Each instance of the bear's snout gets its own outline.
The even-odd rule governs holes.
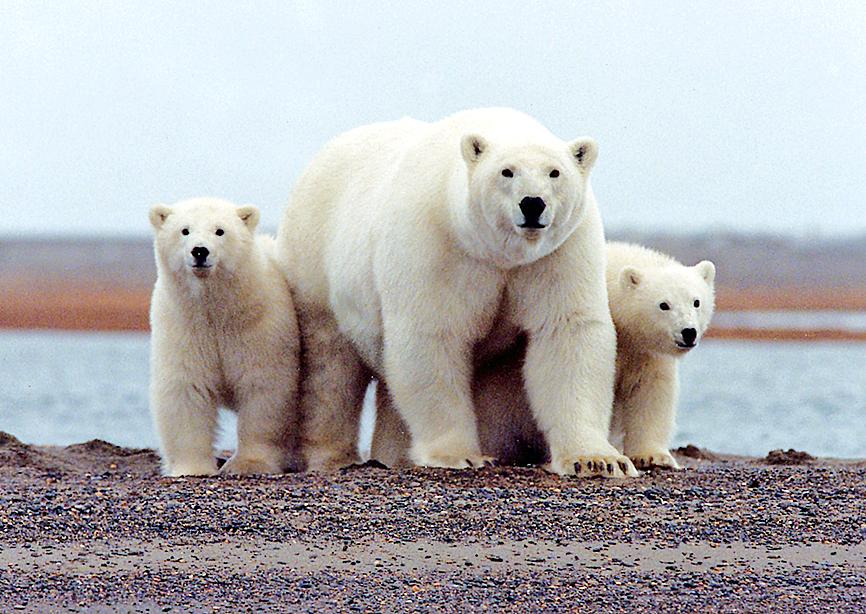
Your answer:
[[[685,328],[680,331],[682,336],[684,345],[689,347],[694,346],[697,336],[697,332],[695,328]]]
[[[205,265],[210,252],[206,247],[200,246],[196,246],[191,250],[191,254],[194,260],[194,266],[203,266]]]
[[[547,225],[540,223],[540,218],[546,207],[545,201],[540,197],[531,197],[527,196],[520,201],[519,207],[524,217],[524,223],[519,226],[523,228],[543,228]]]

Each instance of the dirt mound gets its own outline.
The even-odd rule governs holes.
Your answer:
[[[11,434],[0,431],[0,473],[19,473],[23,470],[29,473],[59,472],[64,473],[89,474],[117,473],[132,474],[141,477],[156,477],[159,473],[159,456],[151,449],[123,448],[101,440],[94,440],[64,447],[30,445],[23,443]]]
[[[151,450],[139,448],[124,448],[100,439],[94,439],[83,443],[70,445],[64,449],[71,454],[105,456],[116,456],[125,457],[153,452]]]
[[[132,474],[141,477],[154,477],[159,475],[159,457],[153,450],[141,448],[125,448],[99,439],[95,439],[83,443],[70,445],[56,451],[57,455],[74,464],[76,472],[93,474],[114,473]]]
[[[46,451],[22,442],[12,435],[5,432],[0,432],[0,472],[17,471],[24,469],[35,469],[41,471],[50,471],[54,470],[65,471],[73,469],[71,465],[60,458],[55,457]]]
[[[700,448],[692,444],[687,444],[686,446],[682,446],[674,450],[673,449],[674,454],[694,459],[703,460],[717,460],[718,456],[706,450]]]
[[[0,447],[4,447],[12,445],[21,445],[21,442],[17,438],[10,434],[6,432],[0,430]]]
[[[813,456],[805,451],[799,451],[792,449],[785,451],[779,449],[770,451],[763,461],[772,465],[799,465],[806,464],[817,459]]]

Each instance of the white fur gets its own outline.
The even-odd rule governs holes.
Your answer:
[[[674,428],[678,388],[677,359],[689,350],[680,347],[683,328],[696,328],[696,343],[706,330],[713,314],[715,268],[710,261],[704,261],[693,267],[684,266],[668,256],[639,246],[612,242],[608,244],[607,280],[611,310],[618,334],[617,367],[612,433],[622,450],[640,467],[661,466],[676,468],[678,464],[668,451]],[[519,343],[476,368],[474,394],[482,452],[509,464],[542,463],[549,453],[522,390],[521,366],[525,353],[524,345]],[[391,466],[405,463],[409,443],[405,427],[386,395],[379,393],[377,397],[377,414],[371,457]],[[671,308],[663,312],[659,306],[664,301]]]
[[[415,464],[450,467],[480,466],[485,460],[479,445],[472,399],[473,362],[507,347],[521,330],[530,336],[524,372],[531,409],[551,448],[551,471],[574,474],[576,462],[588,474],[590,467],[614,466],[607,475],[635,474],[632,464],[608,443],[615,360],[615,337],[604,280],[604,243],[601,221],[588,179],[598,148],[590,138],[564,143],[527,115],[508,109],[484,109],[462,112],[432,124],[407,119],[362,127],[337,137],[319,153],[299,181],[278,231],[277,251],[295,293],[304,342],[304,376],[301,399],[306,457],[311,468],[328,468],[354,461],[358,414],[366,383],[373,374],[383,379],[412,435],[410,455]],[[519,205],[524,197],[542,197],[547,205],[539,220],[544,229],[521,228],[527,221]]]
[[[149,215],[155,230],[155,251],[158,273],[151,304],[151,409],[161,442],[164,472],[168,475],[209,475],[217,472],[213,449],[219,404],[238,412],[238,449],[222,470],[233,473],[278,473],[294,466],[299,340],[296,317],[286,280],[273,260],[273,239],[253,234],[260,215],[253,206],[238,207],[221,199],[200,198],[183,201],[173,206],[155,205]],[[207,247],[209,268],[194,268],[193,247]]]

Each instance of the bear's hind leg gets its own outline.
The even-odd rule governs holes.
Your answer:
[[[302,342],[302,372],[299,410],[302,417],[302,449],[309,471],[329,471],[359,462],[358,447],[358,436],[364,395],[371,378],[350,341],[339,331],[337,322],[329,310],[311,310],[300,304],[298,310]]]
[[[371,459],[382,463],[391,468],[411,465],[408,455],[411,439],[408,428],[395,407],[388,391],[383,383],[379,382],[376,392],[376,418],[371,447]]]
[[[241,474],[282,474],[292,463],[292,455],[296,447],[296,399],[295,388],[284,381],[260,382],[245,382],[245,390],[240,396],[238,406],[238,446],[236,452],[221,469],[222,473]]]

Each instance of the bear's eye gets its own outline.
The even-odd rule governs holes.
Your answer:
[[[555,178],[559,177],[560,173],[561,172],[557,169],[553,169],[549,174],[549,177],[554,178]]]
[[[183,228],[181,232],[181,234],[185,236],[189,235],[189,229],[187,228]]]
[[[666,311],[670,310],[670,307],[668,303],[664,302],[663,302],[661,303],[660,303],[659,307],[662,311]]]
[[[694,306],[695,308],[699,308],[701,303],[700,304],[700,300],[696,299],[694,302]]]
[[[506,168],[501,171],[502,176],[509,178],[513,178],[513,174],[512,170]]]
[[[224,232],[224,230],[220,228],[218,228],[215,233],[218,236],[223,236]]]

